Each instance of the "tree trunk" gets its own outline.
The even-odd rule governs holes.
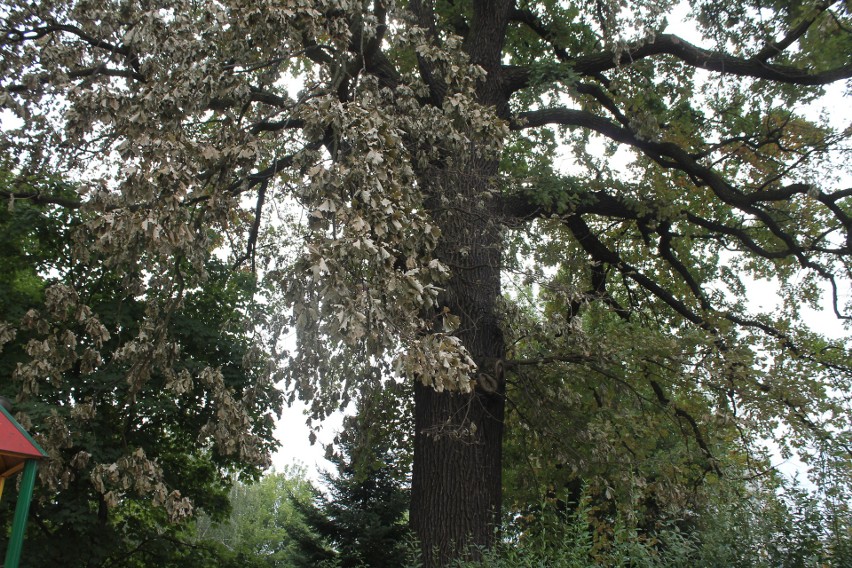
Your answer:
[[[462,395],[438,393],[429,387],[418,384],[415,388],[415,453],[412,486],[411,521],[412,527],[422,546],[424,567],[447,566],[452,559],[460,557],[477,557],[480,549],[490,547],[494,542],[499,521],[501,496],[501,458],[503,399],[480,394]],[[470,433],[473,424],[477,425],[475,433]]]
[[[435,255],[453,271],[438,306],[461,318],[457,334],[480,369],[474,393],[439,393],[418,383],[415,388],[415,433],[410,522],[420,542],[425,568],[448,565],[453,558],[478,556],[478,551],[494,544],[501,518],[502,477],[502,448],[505,389],[502,367],[505,348],[497,307],[501,295],[502,221],[493,186],[499,167],[499,158],[482,156],[473,140],[467,159],[442,168],[434,176],[421,180],[431,197],[426,204],[443,234]],[[478,89],[479,102],[493,108],[504,120],[509,114],[508,100],[500,80],[501,56],[512,0],[480,0],[472,4],[471,27],[464,44],[471,61],[486,71],[487,78]]]
[[[440,307],[462,319],[457,333],[480,368],[474,393],[438,393],[433,388],[419,384],[415,388],[415,432],[411,514],[412,527],[422,546],[425,567],[446,566],[452,558],[478,556],[478,549],[492,546],[499,526],[502,483],[501,469],[505,383],[503,379],[502,362],[505,348],[498,318],[497,303],[500,297],[501,237],[499,217],[483,198],[486,188],[497,169],[496,162],[473,159],[464,172],[441,174],[442,207],[432,206],[433,214],[443,230],[437,256],[452,269],[452,276],[440,298]]]

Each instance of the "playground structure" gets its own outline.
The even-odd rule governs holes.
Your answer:
[[[6,481],[19,472],[23,472],[10,535],[3,568],[18,568],[29,509],[35,482],[38,461],[46,457],[46,453],[14,418],[10,412],[11,404],[0,396],[0,500],[2,496]]]

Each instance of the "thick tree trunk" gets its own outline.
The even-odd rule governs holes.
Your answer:
[[[452,277],[440,299],[442,309],[446,308],[462,320],[457,333],[480,368],[474,393],[439,393],[430,387],[418,384],[415,389],[415,435],[411,514],[412,527],[422,546],[426,567],[446,566],[452,558],[477,555],[477,549],[491,546],[499,527],[502,483],[501,467],[505,386],[502,371],[502,360],[505,349],[496,305],[500,296],[501,236],[499,219],[483,196],[497,168],[496,162],[473,159],[465,171],[442,175],[440,207],[433,207],[433,215],[442,228],[442,243],[437,251],[439,258],[452,269]]]
[[[491,547],[499,530],[502,490],[502,449],[505,384],[502,369],[505,347],[498,314],[498,303],[501,293],[502,219],[493,188],[500,160],[479,154],[474,140],[467,160],[452,159],[452,163],[421,182],[432,197],[427,204],[442,233],[436,256],[453,271],[439,302],[462,320],[457,333],[479,367],[476,390],[469,394],[439,393],[419,383],[415,388],[415,435],[412,486],[411,525],[422,546],[425,567],[447,566],[455,557],[476,557],[478,549]],[[472,6],[471,26],[464,45],[472,63],[484,68],[488,77],[478,89],[479,102],[494,108],[504,118],[509,114],[508,101],[500,80],[501,57],[511,0],[477,0]],[[417,12],[428,20],[429,12],[412,4]]]
[[[418,384],[415,395],[415,409],[416,423],[414,472],[412,488],[411,520],[413,529],[423,547],[424,566],[446,566],[451,559],[465,556],[476,557],[479,548],[493,545],[500,513],[501,489],[502,399],[480,395],[455,395],[438,392]],[[475,423],[476,432],[470,431]]]

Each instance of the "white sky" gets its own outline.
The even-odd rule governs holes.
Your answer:
[[[305,466],[307,477],[315,482],[320,481],[320,472],[331,469],[331,464],[324,458],[325,452],[322,444],[329,444],[342,426],[343,414],[338,412],[327,418],[323,423],[323,429],[317,433],[317,441],[313,446],[309,442],[309,429],[306,425],[305,405],[297,400],[291,408],[285,407],[282,417],[277,423],[275,437],[282,444],[272,457],[273,467],[276,471],[282,471],[285,466],[292,464],[300,464]]]

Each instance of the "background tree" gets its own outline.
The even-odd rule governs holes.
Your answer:
[[[366,566],[378,568],[401,566],[411,554],[411,541],[407,521],[410,498],[408,489],[410,482],[410,453],[403,451],[395,452],[385,443],[389,439],[399,439],[398,434],[382,437],[380,429],[369,426],[383,400],[393,400],[384,393],[376,393],[371,405],[366,404],[369,399],[362,399],[358,414],[347,417],[337,444],[339,451],[329,458],[335,468],[323,476],[328,493],[318,492],[314,501],[301,508],[306,521],[334,550],[333,565],[348,568]],[[394,422],[387,414],[399,414],[399,410],[388,408],[383,423],[388,424]]]
[[[214,541],[222,544],[236,556],[265,567],[301,567],[318,566],[323,562],[333,557],[333,552],[317,533],[308,525],[303,511],[313,500],[316,490],[305,477],[305,471],[296,467],[290,467],[281,472],[271,472],[254,482],[244,483],[236,480],[229,492],[231,511],[228,518],[218,522],[208,515],[201,515],[197,521],[197,539],[199,543]]]
[[[501,515],[502,457],[506,402],[516,385],[549,409],[551,402],[586,396],[605,409],[631,392],[637,405],[658,415],[638,424],[666,441],[672,428],[691,439],[686,457],[702,470],[724,475],[728,457],[715,446],[733,423],[746,456],[765,437],[828,464],[841,477],[849,472],[848,345],[822,337],[800,324],[800,305],[816,304],[825,285],[835,315],[848,319],[843,292],[848,283],[852,226],[844,167],[850,131],[805,111],[829,85],[852,77],[849,9],[843,2],[689,2],[693,41],[670,33],[667,3],[494,0],[356,3],[340,0],[199,3],[180,0],[165,5],[67,0],[48,4],[10,2],[3,13],[1,104],[20,119],[20,128],[4,131],[2,143],[16,178],[4,195],[60,204],[60,197],[21,188],[16,180],[57,167],[81,182],[75,202],[85,211],[91,251],[132,275],[151,302],[125,353],[130,387],[145,384],[183,292],[200,285],[217,236],[230,245],[234,265],[262,273],[273,340],[294,330],[299,349],[285,355],[288,385],[312,406],[312,420],[380,388],[394,371],[415,383],[411,525],[422,544],[427,565],[441,565],[493,543]],[[529,283],[535,310],[546,315],[544,325],[519,326],[503,286],[512,270]],[[748,304],[744,278],[773,278],[780,286],[781,306],[763,313]],[[617,429],[593,428],[608,453],[621,445]],[[61,356],[62,348],[48,344],[33,362]],[[648,445],[633,460],[647,470]],[[34,362],[29,384],[47,374]],[[290,93],[288,79],[296,76],[303,87]],[[267,222],[278,210],[287,212],[279,224]]]
[[[166,322],[171,339],[145,355],[157,361],[137,385],[127,379],[140,371],[132,362],[133,342],[146,315],[161,301],[132,284],[141,275],[123,274],[94,254],[83,260],[72,253],[72,236],[83,225],[85,216],[75,208],[23,199],[0,212],[2,282],[0,308],[5,343],[0,358],[3,394],[15,401],[15,413],[50,455],[39,467],[39,485],[34,498],[24,564],[34,566],[126,566],[207,564],[219,557],[214,550],[192,545],[192,532],[181,523],[196,505],[218,516],[227,510],[228,470],[257,476],[273,444],[271,412],[279,406],[281,397],[268,381],[263,356],[252,344],[243,321],[250,306],[253,280],[249,275],[230,272],[214,259],[207,261],[205,287],[186,291]],[[32,194],[49,188],[53,197],[77,195],[73,187],[61,182],[44,181],[30,186]],[[14,498],[3,500],[3,524],[11,523]],[[241,420],[242,438],[229,434],[232,420]]]
[[[263,566],[310,567],[322,566],[361,567],[402,566],[412,551],[407,527],[408,493],[410,458],[405,452],[392,452],[382,441],[376,430],[364,427],[363,421],[370,414],[373,419],[380,404],[373,404],[370,412],[362,401],[361,412],[345,418],[346,427],[339,433],[338,452],[328,454],[334,471],[323,473],[322,491],[306,480],[304,468],[295,467],[267,474],[258,481],[246,483],[236,481],[230,491],[231,512],[228,520],[217,522],[205,514],[198,519],[198,542],[216,541],[238,556],[258,562]],[[377,399],[391,400],[384,392],[377,394]],[[398,409],[387,408],[388,412],[397,413]]]

